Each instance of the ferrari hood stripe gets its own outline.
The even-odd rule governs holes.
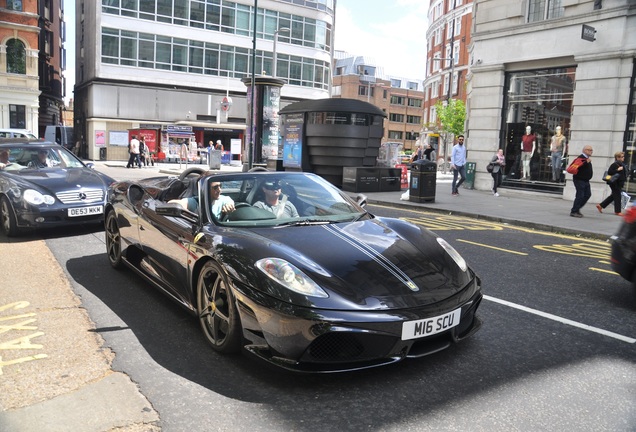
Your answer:
[[[350,236],[339,227],[332,225],[322,225],[323,228],[342,240],[348,243],[355,248],[372,259],[378,264],[383,267],[392,274],[402,283],[408,287],[411,291],[418,291],[419,289],[415,283],[396,265],[389,260],[366,243],[357,238]]]

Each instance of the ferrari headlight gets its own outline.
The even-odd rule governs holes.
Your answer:
[[[463,272],[467,272],[467,265],[465,261],[462,257],[450,244],[446,242],[443,238],[437,237],[437,241],[444,249],[449,255],[453,259]]]
[[[319,297],[324,298],[328,297],[327,293],[295,266],[285,260],[277,258],[265,258],[256,262],[256,267],[264,273],[270,278],[290,290],[300,294],[312,297]]]
[[[40,205],[45,204],[49,205],[54,204],[55,200],[52,196],[48,195],[44,195],[37,191],[32,189],[26,189],[23,194],[23,199],[28,203],[32,205]]]

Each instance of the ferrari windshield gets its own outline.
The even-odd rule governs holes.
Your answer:
[[[351,221],[359,219],[367,212],[348,196],[317,175],[304,173],[266,172],[226,175],[214,175],[207,178],[201,183],[201,201],[206,202],[203,209],[215,223],[230,226],[289,226]]]

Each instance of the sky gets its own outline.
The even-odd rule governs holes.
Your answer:
[[[64,45],[67,57],[66,68],[64,75],[66,79],[66,92],[65,101],[68,106],[69,100],[73,98],[73,89],[75,82],[75,0],[63,0],[64,12],[64,18],[66,25],[66,39]]]
[[[382,66],[386,75],[412,79],[423,79],[426,59],[426,39],[428,0],[337,0],[336,7],[335,49],[344,51],[352,55],[370,57],[378,66]],[[63,0],[67,33],[65,45],[67,53],[67,66],[65,74],[67,83],[66,101],[72,98],[75,79],[75,0]]]
[[[383,66],[385,74],[399,77],[424,80],[426,59],[426,40],[428,0],[337,0],[335,35],[335,49],[345,51],[349,54],[367,56],[373,59],[378,66]]]

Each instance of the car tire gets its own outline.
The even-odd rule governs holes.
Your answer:
[[[116,212],[114,211],[110,211],[105,218],[105,238],[107,254],[111,266],[116,269],[121,269],[123,265],[122,260],[121,235],[118,226]]]
[[[206,338],[214,350],[224,354],[236,353],[240,350],[242,342],[242,331],[239,317],[228,276],[219,265],[212,261],[208,261],[203,267],[199,275],[197,283],[197,312],[202,329]]]
[[[4,234],[8,237],[13,237],[19,235],[19,230],[17,226],[16,216],[14,211],[9,200],[5,195],[0,198],[0,228]]]

